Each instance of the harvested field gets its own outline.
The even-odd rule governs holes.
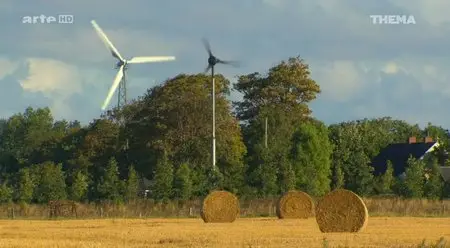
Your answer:
[[[425,238],[430,241],[436,242],[442,236],[448,240],[450,239],[450,218],[420,218],[398,217],[373,217],[366,228],[362,233],[341,233],[325,234],[321,233],[314,219],[301,220],[293,219],[278,220],[277,218],[241,218],[232,223],[213,223],[205,224],[200,218],[196,219],[120,219],[47,221],[29,220],[6,220],[0,221],[0,247],[39,247],[145,247],[323,247],[323,239],[326,238],[330,247],[398,247],[406,247],[417,246]]]

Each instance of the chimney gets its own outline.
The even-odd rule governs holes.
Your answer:
[[[425,143],[432,143],[433,142],[433,138],[429,136],[428,136],[426,137],[425,138]]]
[[[417,137],[413,136],[409,138],[409,142],[407,143],[411,144],[416,143],[416,138]]]

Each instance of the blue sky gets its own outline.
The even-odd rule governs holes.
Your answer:
[[[101,114],[100,108],[115,75],[115,62],[93,30],[89,20],[95,19],[124,57],[163,55],[176,56],[178,60],[171,62],[137,65],[130,68],[128,75],[129,96],[133,98],[143,94],[146,89],[180,73],[196,73],[205,70],[207,56],[199,39],[207,36],[218,58],[242,60],[241,68],[217,67],[218,71],[234,82],[236,75],[254,72],[263,72],[282,60],[299,55],[310,65],[312,76],[320,85],[323,92],[312,104],[313,114],[328,124],[346,120],[368,117],[390,116],[423,125],[429,121],[450,129],[450,116],[447,109],[450,104],[450,0],[387,0],[371,1],[349,0],[202,0],[180,1],[130,0],[126,1],[86,0],[69,1],[53,0],[0,0],[0,24],[2,35],[0,46],[0,117],[6,117],[30,107],[50,106],[56,118],[77,119],[85,123]],[[42,14],[52,16],[69,13],[74,16],[74,24],[22,24],[23,16],[37,16]],[[413,15],[416,25],[373,25],[369,16],[376,15]],[[233,93],[230,98],[238,99],[239,95]]]

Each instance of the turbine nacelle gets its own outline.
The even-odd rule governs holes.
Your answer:
[[[237,67],[238,65],[238,63],[234,61],[226,61],[219,59],[213,55],[209,42],[204,38],[202,40],[205,48],[209,55],[208,60],[208,65],[206,69],[205,68],[205,73],[206,73],[210,70],[212,70],[212,74],[214,74],[214,66],[217,64],[226,64],[231,65]]]
[[[215,66],[219,61],[215,56],[211,55],[210,55],[208,59],[208,64],[211,66]]]
[[[118,69],[122,66],[124,66],[124,69],[127,69],[128,67],[128,62],[127,60],[121,61],[123,60],[119,60],[116,65],[115,69]]]

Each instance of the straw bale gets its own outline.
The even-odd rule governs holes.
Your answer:
[[[229,192],[225,191],[213,191],[205,198],[202,205],[201,216],[205,223],[230,223],[235,221],[238,216],[240,212],[240,207],[238,198],[233,194]]]
[[[276,209],[278,218],[283,219],[307,219],[313,215],[314,208],[314,204],[312,199],[307,193],[300,191],[289,191],[284,194],[279,200]]]
[[[332,232],[360,232],[367,226],[368,220],[368,211],[364,202],[358,195],[350,191],[342,189],[338,189],[328,194],[318,202],[315,212],[316,220],[320,230],[325,233]]]

